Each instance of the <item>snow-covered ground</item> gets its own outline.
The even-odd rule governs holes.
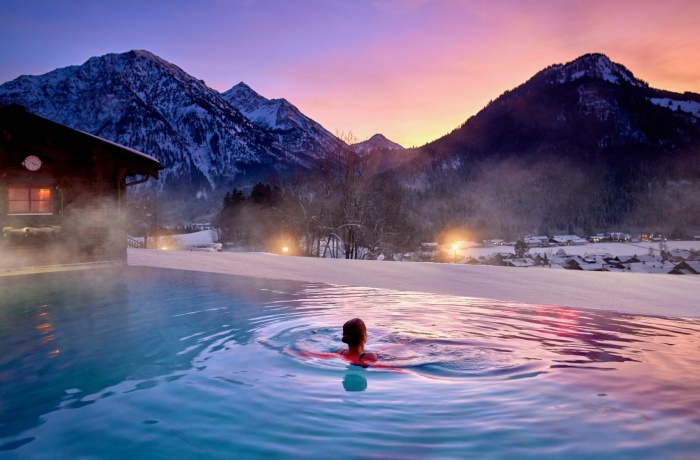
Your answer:
[[[602,272],[587,272],[538,268],[515,268],[417,262],[395,262],[312,258],[283,256],[266,253],[206,253],[202,252],[129,249],[128,263],[135,266],[148,266],[231,274],[262,278],[290,280],[453,295],[501,300],[509,302],[611,310],[628,313],[688,317],[700,317],[700,276]],[[567,251],[595,252],[601,251],[627,256],[634,247],[648,254],[648,246],[659,248],[654,244],[635,246],[613,243],[575,247],[566,247]],[[668,248],[697,248],[700,244],[691,242],[678,246],[669,241]],[[199,232],[188,237],[190,242],[199,238],[206,239],[209,232]],[[470,255],[478,249],[465,249],[463,255]],[[477,250],[495,252],[494,247]],[[510,250],[506,247],[497,250]]]

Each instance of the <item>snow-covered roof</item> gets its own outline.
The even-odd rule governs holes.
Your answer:
[[[149,160],[160,164],[159,160],[151,156],[139,151],[111,141],[91,134],[80,130],[74,130],[97,140],[111,145]]]
[[[587,244],[588,242],[587,240],[576,235],[556,235],[552,237],[552,240],[558,243],[581,244]]]
[[[109,151],[114,152],[114,147],[120,151],[128,154],[123,158],[119,158],[135,168],[126,174],[139,174],[150,175],[157,178],[159,169],[162,169],[159,161],[153,157],[144,153],[80,130],[78,130],[35,114],[29,111],[24,107],[17,104],[11,104],[0,108],[3,116],[10,120],[13,125],[18,126],[23,126],[25,125],[34,126],[41,131],[34,130],[33,136],[37,136],[39,132],[44,133],[40,135],[54,135],[49,133],[59,132],[70,135],[65,137],[75,138],[76,139],[82,136],[93,139],[99,143],[104,144],[110,147]],[[142,159],[138,161],[125,161],[128,160],[135,160],[135,157]],[[67,148],[74,148],[71,143]]]
[[[685,261],[678,264],[690,267],[696,274],[700,274],[700,261]]]

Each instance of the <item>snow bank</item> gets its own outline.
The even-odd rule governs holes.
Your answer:
[[[700,317],[700,276],[568,271],[531,268],[525,269],[501,267],[409,262],[392,262],[294,257],[262,253],[203,253],[183,251],[165,251],[138,249],[128,249],[128,264],[134,266],[146,266],[248,276],[260,278],[302,281],[462,296],[493,299],[510,302],[608,310],[636,314],[689,317]]]

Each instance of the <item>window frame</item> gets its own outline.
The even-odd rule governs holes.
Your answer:
[[[31,186],[26,186],[12,185],[7,188],[7,216],[54,216],[53,203],[54,194],[51,187]],[[13,203],[25,203],[24,210],[13,212]],[[26,199],[12,199],[13,191],[17,193],[26,192]],[[38,196],[34,199],[35,191]],[[46,193],[47,197],[42,196]],[[39,209],[34,211],[31,209]]]

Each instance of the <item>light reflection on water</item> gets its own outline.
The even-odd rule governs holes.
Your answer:
[[[128,271],[98,270],[95,279],[84,272],[0,278],[0,457],[55,457],[56,448],[67,457],[119,458],[127,455],[187,458],[284,456],[324,458],[330,452],[339,457],[461,458],[472,455],[495,457],[582,457],[691,458],[700,448],[700,321],[543,306],[507,304],[480,299],[265,280],[202,273],[129,267]],[[342,322],[359,315],[369,326],[368,348],[379,353],[382,365],[367,369],[351,366],[329,354],[339,348]]]

